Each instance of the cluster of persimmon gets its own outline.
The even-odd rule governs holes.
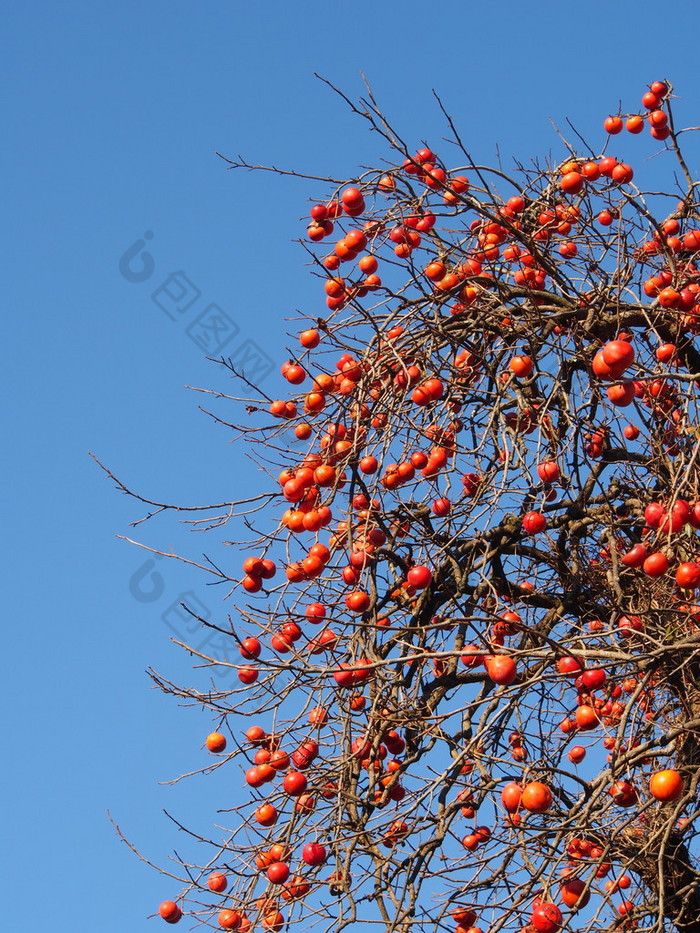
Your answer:
[[[662,141],[668,139],[671,133],[668,115],[662,108],[663,102],[669,94],[669,87],[667,83],[662,81],[655,81],[643,95],[641,101],[646,114],[642,113],[628,114],[623,124],[623,116],[608,116],[604,122],[604,128],[609,134],[614,135],[621,133],[624,128],[635,136],[643,131],[646,119],[650,134],[654,139]]]
[[[265,424],[248,432],[264,452],[272,504],[242,565],[240,621],[230,625],[237,682],[229,702],[206,695],[222,718],[204,742],[217,767],[241,763],[245,816],[190,888],[225,896],[214,919],[221,929],[281,931],[287,924],[347,920],[380,900],[386,926],[481,933],[506,910],[510,929],[556,933],[577,916],[597,931],[600,903],[611,908],[619,928],[635,931],[654,910],[645,851],[662,864],[672,833],[693,833],[692,820],[681,815],[697,784],[679,749],[687,692],[700,663],[668,659],[672,644],[690,645],[700,623],[695,591],[700,589],[700,468],[697,457],[700,308],[700,208],[689,193],[657,222],[636,185],[631,165],[603,152],[522,170],[515,180],[470,162],[450,170],[430,147],[397,157],[394,168],[365,173],[312,206],[306,231],[325,298],[280,371],[284,391],[256,407]],[[607,118],[607,134],[650,132],[653,139],[676,145],[669,84],[657,80],[641,100],[646,113]],[[159,913],[170,924],[182,919],[182,906],[166,900]],[[634,829],[657,841],[630,856]],[[207,902],[192,913],[210,920],[214,908]],[[243,739],[237,716],[247,717]]]

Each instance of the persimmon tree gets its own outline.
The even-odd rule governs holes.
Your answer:
[[[224,659],[197,652],[200,668],[235,668],[234,680],[184,688],[152,672],[161,689],[211,710],[212,731],[192,767],[226,769],[237,801],[221,801],[225,831],[187,830],[208,855],[169,871],[173,897],[159,908],[164,920],[234,930],[340,930],[365,923],[387,931],[484,931],[700,930],[700,877],[695,865],[700,767],[700,495],[699,449],[700,203],[673,118],[673,88],[658,80],[644,94],[639,112],[608,117],[592,144],[561,139],[565,159],[515,163],[514,172],[475,163],[446,111],[451,136],[439,150],[405,145],[370,95],[352,106],[387,143],[388,162],[349,180],[301,178],[314,201],[301,238],[320,294],[281,368],[290,390],[276,400],[242,381],[244,392],[217,393],[234,414],[222,420],[259,465],[260,496],[187,511],[184,520],[247,547],[241,572],[221,542],[222,559],[201,563],[225,594],[218,617],[206,622],[228,645]],[[651,165],[634,165],[635,136],[650,132],[660,155]],[[179,509],[138,496],[156,511]]]

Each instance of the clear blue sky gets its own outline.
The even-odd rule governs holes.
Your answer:
[[[133,533],[146,543],[185,550],[197,560],[206,544],[167,525],[129,529],[142,510],[118,493],[87,455],[91,449],[123,479],[148,496],[187,503],[225,500],[256,481],[240,449],[196,407],[203,399],[183,387],[222,385],[200,344],[214,315],[227,329],[226,354],[267,354],[279,367],[287,343],[282,318],[323,309],[297,244],[309,199],[326,193],[310,183],[227,171],[214,151],[343,178],[383,154],[378,142],[312,74],[319,71],[352,96],[361,92],[363,71],[386,110],[411,144],[434,143],[446,132],[430,91],[438,89],[477,157],[529,157],[557,145],[549,122],[570,115],[585,134],[601,139],[601,122],[621,98],[634,105],[649,82],[666,76],[674,81],[687,122],[700,124],[696,41],[699,16],[693,4],[668,5],[658,14],[630,1],[589,8],[550,2],[456,3],[219,3],[42,2],[5,8],[0,63],[4,72],[2,165],[5,237],[3,244],[5,500],[2,849],[2,928],[25,931],[40,920],[54,932],[161,930],[163,921],[145,918],[176,891],[119,843],[106,815],[108,809],[148,857],[163,863],[178,840],[162,809],[203,828],[215,820],[215,808],[235,805],[239,785],[199,777],[171,788],[158,785],[205,762],[201,746],[211,721],[152,690],[144,669],[151,665],[176,681],[191,682],[190,663],[169,641],[168,607],[189,590],[212,612],[221,610],[220,597],[195,573],[159,562],[155,578],[135,579],[147,556],[114,536]],[[146,231],[151,233],[145,267],[119,260]]]

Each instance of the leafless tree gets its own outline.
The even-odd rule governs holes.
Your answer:
[[[152,672],[161,689],[212,710],[217,766],[228,770],[236,802],[220,801],[227,833],[187,830],[208,852],[206,860],[182,860],[164,916],[216,928],[337,931],[364,923],[388,931],[538,931],[575,930],[700,931],[700,881],[694,862],[700,756],[700,607],[692,602],[700,581],[699,379],[700,306],[698,185],[684,159],[670,85],[657,82],[645,94],[642,111],[606,120],[605,150],[563,139],[566,161],[517,163],[513,174],[473,161],[448,113],[450,167],[426,146],[416,151],[398,136],[370,93],[351,107],[386,141],[390,165],[348,180],[304,178],[316,198],[304,239],[325,305],[321,318],[312,311],[294,357],[281,367],[291,386],[287,398],[271,399],[241,380],[224,424],[261,467],[260,497],[185,510],[181,518],[224,544],[249,542],[244,576],[202,557],[193,561],[228,590],[220,617],[205,623],[223,640],[223,655],[197,654],[206,671],[236,668],[235,687],[183,688]],[[624,124],[627,149],[640,129],[655,136],[661,157],[644,170],[654,181],[646,190],[614,153]],[[211,871],[227,875],[226,893],[210,891]],[[140,497],[151,515],[180,507]],[[230,167],[266,169],[237,157]]]

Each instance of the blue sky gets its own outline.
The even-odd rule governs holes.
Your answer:
[[[276,366],[265,385],[276,386],[286,343],[284,317],[324,312],[300,245],[309,200],[327,194],[322,185],[270,175],[228,172],[215,151],[340,179],[386,155],[379,142],[312,73],[319,72],[352,96],[361,93],[363,72],[390,117],[411,144],[439,141],[446,129],[430,90],[438,90],[477,158],[542,155],[558,143],[548,119],[563,125],[567,114],[585,134],[602,141],[601,120],[622,101],[634,107],[648,82],[668,76],[675,83],[686,122],[698,125],[696,13],[685,3],[650,17],[637,3],[624,2],[589,10],[549,2],[470,5],[446,0],[442,4],[216,3],[38,3],[6,9],[0,58],[4,84],[2,165],[6,233],[3,250],[6,357],[2,370],[8,452],[3,459],[6,535],[3,816],[3,926],[24,930],[38,915],[56,931],[161,929],[162,921],[146,917],[176,891],[120,844],[108,820],[107,809],[149,859],[165,862],[178,837],[162,810],[204,827],[241,791],[217,775],[167,787],[158,784],[207,763],[201,747],[212,721],[154,691],[144,670],[151,665],[176,681],[191,682],[190,661],[168,641],[185,624],[171,608],[188,591],[213,613],[222,597],[195,572],[163,560],[148,568],[146,554],[115,537],[122,534],[199,558],[207,545],[169,524],[128,528],[144,511],[117,491],[87,454],[92,451],[128,484],[151,498],[190,503],[225,500],[242,489],[260,490],[260,481],[239,447],[197,407],[204,399],[184,386],[228,386],[199,344],[213,313],[228,331],[227,353]],[[122,258],[148,230],[145,266]]]

